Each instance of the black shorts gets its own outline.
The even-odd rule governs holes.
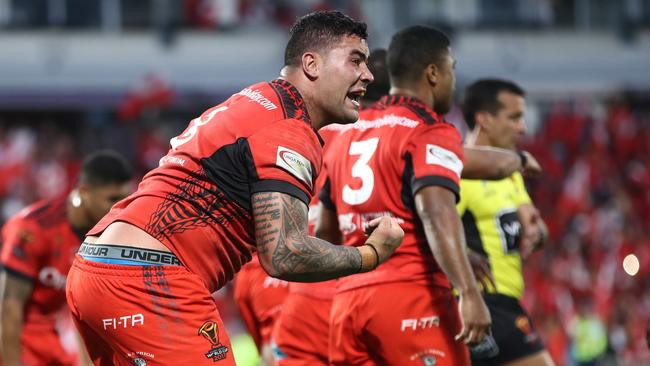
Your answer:
[[[516,298],[498,294],[485,294],[484,298],[492,318],[492,333],[496,346],[483,344],[483,350],[473,349],[471,353],[472,365],[477,366],[484,366],[501,365],[539,352],[544,350],[544,345],[539,335],[534,328],[530,319]]]

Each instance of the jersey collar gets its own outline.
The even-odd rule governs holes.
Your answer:
[[[393,106],[399,106],[407,108],[413,112],[422,120],[427,124],[432,124],[442,122],[442,120],[436,112],[417,98],[411,96],[399,95],[389,95],[381,98],[378,104],[385,108]]]
[[[311,120],[308,113],[305,102],[298,89],[289,82],[283,79],[276,79],[270,82],[270,85],[276,93],[281,103],[285,118],[290,119],[299,119],[311,125]]]

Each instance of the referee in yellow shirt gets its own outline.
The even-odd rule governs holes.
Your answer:
[[[493,319],[492,330],[493,340],[471,349],[472,365],[506,365],[510,366],[529,365],[554,365],[533,325],[520,303],[524,289],[522,270],[522,261],[535,249],[543,244],[547,236],[547,229],[525,188],[521,174],[517,172],[502,180],[461,180],[461,199],[457,207],[463,223],[469,249],[488,258],[493,282],[484,288],[484,297]],[[510,81],[493,79],[482,79],[467,87],[462,108],[465,119],[471,131],[467,139],[470,145],[497,147],[516,151],[518,140],[526,133],[525,116],[525,93],[520,87]],[[522,153],[522,160],[526,159]]]

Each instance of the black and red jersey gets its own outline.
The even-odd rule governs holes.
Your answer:
[[[119,203],[88,234],[97,236],[113,221],[123,221],[133,224],[159,240],[173,252],[188,269],[202,278],[210,291],[215,291],[229,281],[242,265],[250,260],[255,247],[254,224],[251,209],[251,194],[258,192],[271,191],[289,194],[309,204],[321,165],[321,140],[313,128],[303,99],[296,88],[286,81],[278,79],[271,82],[259,83],[246,88],[192,120],[184,132],[170,141],[171,149],[160,161],[159,167],[149,172],[143,179],[135,193]]]
[[[365,227],[370,220],[380,216],[389,215],[396,218],[405,232],[403,243],[389,260],[374,271],[339,279],[339,288],[347,288],[383,282],[424,279],[432,279],[437,285],[449,286],[448,280],[435,261],[430,249],[414,206],[414,196],[421,188],[432,185],[442,186],[450,190],[458,197],[460,176],[463,166],[462,144],[460,135],[453,125],[444,121],[432,110],[416,98],[403,96],[387,96],[371,107],[361,112],[359,120],[355,124],[326,126],[320,131],[335,130],[340,133],[331,142],[324,157],[324,168],[329,178],[319,196],[324,205],[336,210],[345,245],[362,245],[367,238],[364,233]]]
[[[33,289],[24,309],[24,333],[29,333],[31,329],[54,330],[56,315],[66,306],[65,289],[66,276],[81,242],[81,237],[70,224],[67,215],[67,201],[65,196],[54,200],[39,201],[25,208],[7,222],[2,229],[2,248],[0,261],[4,269],[14,275],[33,282]]]

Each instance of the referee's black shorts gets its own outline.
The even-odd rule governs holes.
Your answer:
[[[492,332],[498,351],[488,352],[489,356],[482,355],[471,351],[472,365],[477,366],[486,366],[501,365],[521,358],[526,357],[544,350],[544,345],[539,335],[534,328],[530,319],[516,298],[511,297],[499,294],[485,294],[484,298],[492,318]]]

